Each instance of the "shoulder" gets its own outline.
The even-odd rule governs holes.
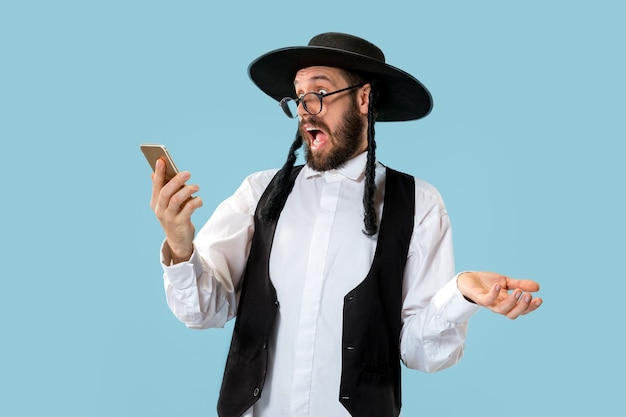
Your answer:
[[[415,178],[416,200],[421,199],[427,201],[431,201],[443,205],[443,199],[440,193],[437,188],[430,183],[422,179]]]
[[[439,191],[430,183],[422,179],[415,179],[415,202],[416,200],[415,207],[416,225],[420,225],[426,227],[433,223],[448,223],[448,214],[443,199]]]
[[[259,197],[265,190],[271,181],[278,171],[278,169],[270,169],[268,170],[260,171],[253,173],[249,175],[245,178],[240,186],[240,189],[243,189],[254,194],[258,194]]]
[[[257,204],[263,193],[271,181],[278,171],[278,169],[271,169],[269,170],[259,171],[248,175],[242,182],[233,195],[223,202],[220,206],[220,208],[239,212],[254,213]]]
[[[429,201],[434,202],[439,204],[443,204],[443,200],[437,188],[425,180],[418,178],[414,177],[413,175],[398,171],[388,167],[384,167],[388,170],[392,171],[398,175],[405,178],[412,178],[415,185],[416,203],[421,202]]]
[[[413,178],[415,190],[415,222],[416,226],[426,226],[432,222],[440,222],[443,218],[447,218],[447,211],[442,196],[436,187],[427,181],[399,171],[394,171],[403,176]]]

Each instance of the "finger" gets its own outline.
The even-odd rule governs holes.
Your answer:
[[[518,302],[506,315],[508,318],[513,320],[517,318],[521,315],[527,314],[539,307],[541,303],[533,302],[533,298],[531,294],[526,293],[520,296]]]
[[[203,203],[202,199],[200,197],[192,196],[182,204],[180,211],[180,216],[190,217],[196,209],[202,207]]]
[[[177,174],[168,181],[163,187],[168,193],[172,195],[186,185],[186,182],[190,179],[191,175],[188,171],[184,171]],[[164,173],[165,176],[165,170]]]
[[[522,293],[520,290],[516,290],[509,294],[500,294],[500,295],[489,308],[493,311],[499,314],[507,315],[517,306]]]
[[[186,172],[180,172],[164,185],[163,185],[159,194],[157,203],[159,207],[169,212],[178,213],[181,204],[187,197],[175,203],[175,206],[171,204],[171,200],[177,192],[181,190],[185,185],[186,181],[190,178],[190,173],[185,171]],[[165,168],[163,168],[163,177],[165,174]]]
[[[152,191],[151,196],[150,207],[155,210],[158,202],[160,193],[162,188],[163,188],[165,175],[165,166],[164,162],[160,159],[158,159],[155,164],[155,169],[152,175]]]
[[[495,283],[486,294],[476,294],[473,299],[479,303],[479,304],[492,309],[498,305],[502,300],[508,296],[508,293],[502,289],[502,284],[498,283]]]
[[[515,279],[506,277],[506,287],[509,289],[519,289],[526,292],[536,292],[540,289],[539,285],[536,281],[525,279]]]
[[[543,300],[542,299],[538,297],[534,297],[534,298],[530,304],[529,305],[526,311],[522,313],[524,315],[536,310],[537,309],[543,304]]]
[[[169,201],[167,209],[170,213],[179,214],[186,204],[194,200],[193,194],[199,191],[199,186],[195,185],[185,185],[176,192],[172,196]]]

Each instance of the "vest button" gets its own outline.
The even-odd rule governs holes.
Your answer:
[[[258,387],[256,388],[255,388],[253,392],[253,396],[256,397],[259,395],[260,391]]]
[[[349,351],[353,351],[356,350],[356,347],[354,346],[348,346],[345,348]]]

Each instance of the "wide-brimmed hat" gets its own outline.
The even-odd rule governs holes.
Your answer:
[[[312,38],[307,46],[281,48],[262,55],[249,65],[248,72],[251,79],[261,90],[276,100],[294,96],[294,77],[300,69],[312,66],[330,66],[356,72],[368,78],[367,81],[376,81],[379,94],[376,104],[378,115],[376,121],[401,121],[418,119],[427,115],[432,110],[432,98],[427,89],[413,76],[385,62],[385,57],[381,49],[364,39],[343,33],[330,32],[321,34]]]

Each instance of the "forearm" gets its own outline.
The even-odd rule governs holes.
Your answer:
[[[188,327],[200,329],[215,327],[221,327],[236,314],[236,299],[235,290],[231,281],[219,276],[195,250],[189,261],[170,265],[167,248],[165,245],[162,254],[162,259],[164,272],[163,277],[167,304],[175,316]]]
[[[469,319],[480,308],[466,301],[456,287],[456,277],[436,293],[424,308],[412,312],[405,317],[401,336],[401,358],[407,367],[428,372],[435,372],[450,367],[455,364],[462,358],[464,349]]]

